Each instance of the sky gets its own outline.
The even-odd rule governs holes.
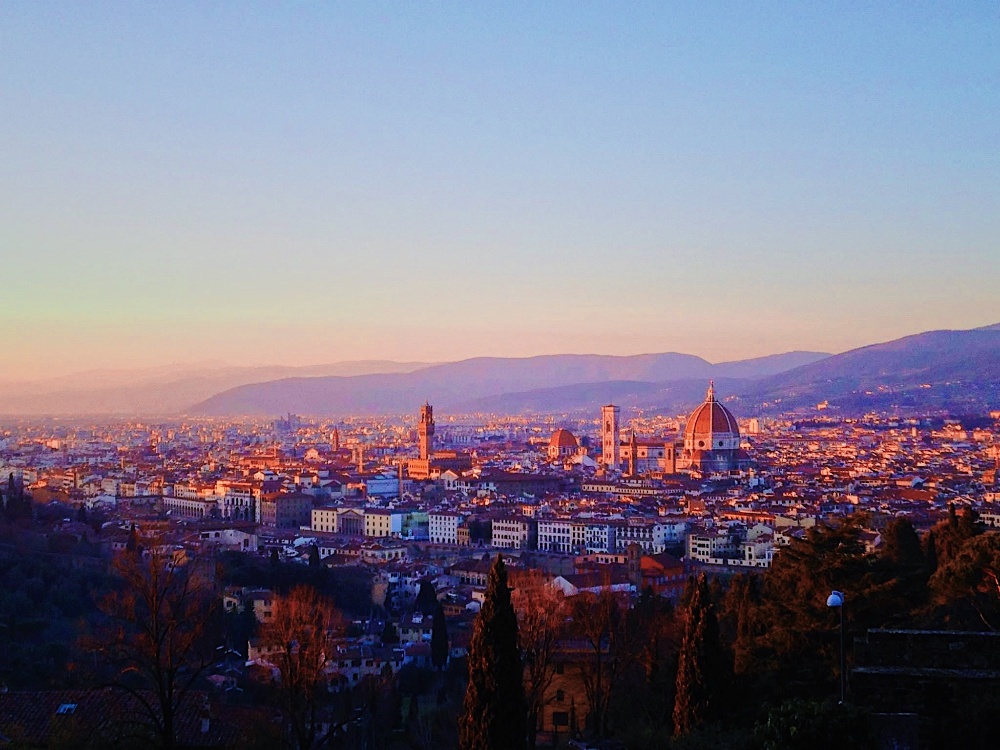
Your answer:
[[[996,3],[562,3],[148,3],[6,1],[0,5],[0,379],[32,378],[98,367],[142,367],[209,360],[234,364],[310,364],[372,358],[423,361],[568,352],[618,354],[680,350],[717,362],[798,349],[836,352],[929,329],[978,327],[1000,321],[1000,15]]]

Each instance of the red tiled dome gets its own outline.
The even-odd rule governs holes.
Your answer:
[[[692,412],[688,419],[685,429],[685,438],[704,437],[706,447],[713,445],[712,440],[720,438],[739,437],[739,430],[737,420],[723,404],[715,400],[714,387],[710,385],[705,401]]]
[[[549,446],[564,449],[576,449],[579,445],[577,440],[573,434],[568,430],[564,429],[557,429],[552,435],[549,442]]]

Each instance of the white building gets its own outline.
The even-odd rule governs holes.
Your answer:
[[[665,551],[668,541],[668,528],[672,534],[676,534],[676,528],[674,524],[670,524],[646,518],[630,518],[624,523],[620,523],[616,526],[615,541],[615,550],[620,553],[625,551],[631,543],[637,543],[646,554],[658,554]]]
[[[430,542],[441,544],[458,544],[458,529],[463,517],[458,513],[447,511],[428,512],[428,534]]]
[[[575,551],[573,543],[573,522],[569,519],[549,519],[538,521],[538,532],[537,545],[539,550],[549,552],[570,552]]]
[[[533,519],[515,516],[508,518],[493,518],[492,523],[491,545],[496,548],[507,549],[532,549],[536,540],[537,528]]]

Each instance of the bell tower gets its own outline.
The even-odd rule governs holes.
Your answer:
[[[433,441],[435,426],[433,415],[433,408],[429,403],[425,402],[420,411],[420,421],[418,425],[419,453],[420,460],[426,460],[430,459],[433,449]]]
[[[618,470],[620,454],[619,423],[620,408],[610,404],[602,407],[602,461],[606,469]]]

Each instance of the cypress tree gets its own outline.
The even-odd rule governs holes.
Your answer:
[[[398,644],[400,640],[397,630],[391,621],[387,620],[382,632],[381,639],[383,646],[390,646]]]
[[[523,673],[518,645],[518,625],[507,581],[507,573],[502,557],[498,555],[489,575],[483,604],[473,632],[468,655],[469,679],[459,723],[460,747],[464,750],[523,750],[526,745],[526,710],[523,686]]]
[[[433,617],[431,640],[431,656],[433,667],[439,671],[446,666],[448,659],[448,638],[446,621],[442,604],[438,601]]]
[[[935,534],[933,530],[930,530],[925,538],[924,545],[924,550],[928,574],[933,575],[936,571],[938,566]]]
[[[686,614],[684,633],[679,653],[673,721],[676,734],[686,734],[715,719],[717,697],[721,680],[721,651],[717,621],[706,576],[702,573],[694,584]]]
[[[754,666],[756,625],[756,607],[759,602],[759,582],[756,576],[752,574],[745,578],[738,602],[736,616],[736,630],[733,645],[734,671],[736,675],[743,675],[749,673]]]
[[[438,602],[436,591],[432,582],[427,579],[423,579],[420,583],[418,592],[415,603],[416,609],[424,615],[429,616],[433,615],[437,606]]]
[[[139,548],[139,542],[137,530],[135,524],[131,524],[129,535],[126,544],[126,550],[131,553],[136,552]]]
[[[880,557],[897,566],[919,566],[925,562],[925,556],[921,547],[919,538],[910,521],[904,518],[897,518],[890,521],[886,526],[881,535],[882,543],[879,553]]]

